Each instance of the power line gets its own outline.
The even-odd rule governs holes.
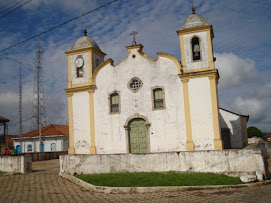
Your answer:
[[[4,13],[12,8],[18,4],[24,1],[25,0],[19,0],[21,1],[17,2],[11,6],[4,10],[0,12],[0,14]]]
[[[0,8],[0,10],[5,9],[5,7],[10,6],[8,5],[12,4],[18,0],[14,0],[9,2],[8,2]]]
[[[114,0],[110,2],[94,9],[83,14],[77,17],[70,19],[70,20],[60,24],[47,30],[40,33],[31,37],[20,42],[4,49],[0,50],[0,53],[5,51],[9,49],[17,46],[28,41],[44,34],[60,27],[71,22],[80,18],[86,15],[98,10],[107,6],[113,3],[118,1],[119,0]]]
[[[5,15],[0,16],[0,20],[14,12],[21,8],[32,1],[33,0],[29,0],[23,3],[11,10],[4,14]]]

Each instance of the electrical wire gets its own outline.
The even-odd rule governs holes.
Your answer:
[[[1,16],[0,15],[0,20],[9,15],[21,8],[32,1],[33,0],[29,0],[27,1],[22,4],[21,4],[10,11]]]
[[[47,30],[33,36],[20,42],[13,45],[4,49],[0,50],[0,53],[5,51],[9,49],[17,46],[28,41],[44,34],[60,27],[71,22],[80,18],[86,15],[96,11],[109,5],[113,3],[118,1],[119,0],[114,0],[112,1],[107,3],[103,5],[92,10],[80,15],[80,16],[73,18],[65,22],[58,25]]]
[[[5,8],[11,4],[12,4],[18,0],[14,0],[9,2],[8,2],[1,7],[0,10],[4,10]],[[7,10],[7,9],[6,8],[6,10]]]
[[[21,1],[17,2],[3,11],[0,12],[0,14],[4,13],[12,8],[18,4],[24,1],[25,0],[19,0]]]

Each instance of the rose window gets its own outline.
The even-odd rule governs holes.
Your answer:
[[[135,93],[139,91],[139,90],[142,86],[143,85],[141,80],[137,78],[133,78],[133,80],[132,78],[128,84],[128,87],[131,91]]]

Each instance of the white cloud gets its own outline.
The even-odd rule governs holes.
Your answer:
[[[262,116],[265,111],[267,107],[267,104],[262,100],[258,98],[245,98],[241,96],[238,97],[233,100],[233,102],[232,107],[238,111],[239,112],[246,115],[248,114],[252,120],[257,120],[262,119]]]
[[[220,54],[216,53],[215,56],[217,59],[215,63],[220,75],[219,86],[217,86],[221,89],[225,89],[238,86],[238,85],[242,85],[254,79],[257,75],[258,74],[256,68],[255,63],[253,60],[249,59],[244,59],[240,58],[234,54],[232,53],[224,53]]]

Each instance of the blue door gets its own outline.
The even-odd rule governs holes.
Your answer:
[[[18,145],[16,147],[16,153],[21,153],[21,147],[22,146]]]
[[[41,152],[44,152],[44,143],[42,143],[41,146]]]

